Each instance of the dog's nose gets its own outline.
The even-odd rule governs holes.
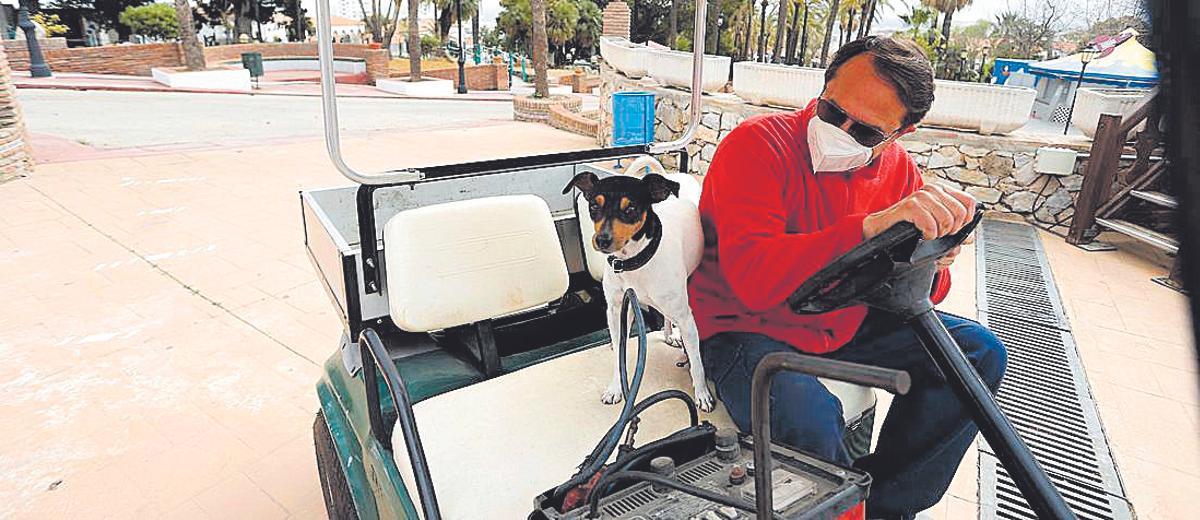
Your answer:
[[[607,249],[613,244],[613,238],[609,235],[599,234],[594,237],[595,244],[598,249]]]

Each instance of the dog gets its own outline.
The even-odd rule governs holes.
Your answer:
[[[608,307],[608,325],[615,349],[620,330],[621,306],[625,289],[634,288],[641,302],[659,311],[666,319],[665,334],[668,344],[682,346],[687,358],[684,364],[688,364],[697,407],[706,412],[714,409],[715,401],[708,388],[700,356],[699,333],[688,302],[687,279],[700,263],[703,250],[703,236],[697,204],[680,197],[680,183],[657,173],[651,173],[640,178],[628,175],[615,175],[601,179],[588,171],[575,176],[563,190],[564,194],[579,188],[585,201],[595,230],[591,246],[609,257],[601,280]],[[603,394],[602,401],[607,404],[616,404],[623,399],[618,357],[614,357],[614,377]],[[642,163],[635,161],[628,170],[636,170]]]

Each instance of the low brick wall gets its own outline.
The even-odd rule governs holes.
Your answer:
[[[33,167],[32,152],[29,143],[22,112],[17,102],[14,87],[11,80],[11,70],[3,48],[0,48],[0,182],[32,173]]]
[[[510,87],[507,67],[498,57],[496,61],[490,64],[470,65],[464,67],[464,71],[468,90],[474,91],[485,90],[498,90],[507,91]],[[458,77],[457,65],[453,67],[422,71],[422,76],[457,81]],[[406,77],[408,74],[398,74],[394,77]]]
[[[294,42],[292,43],[256,43],[212,46],[204,49],[206,59],[210,65],[217,62],[235,60],[240,60],[242,53],[259,52],[264,58],[281,57],[316,57],[318,53],[317,44],[313,42]],[[387,65],[390,58],[386,49],[371,49],[368,45],[356,44],[338,44],[334,43],[334,57],[360,58],[366,61],[367,74],[372,80],[388,76]]]
[[[150,69],[154,67],[171,67],[183,65],[181,50],[177,43],[157,43],[149,44],[67,48],[65,38],[51,38],[42,41],[43,56],[53,72],[70,72],[133,75],[150,75]],[[10,66],[12,70],[28,71],[29,67],[28,53],[24,38],[17,40],[1,40],[5,51],[10,55]]]
[[[546,98],[536,98],[529,96],[513,96],[513,109],[514,119],[518,121],[540,122],[549,123],[552,107],[560,106],[571,112],[576,112],[582,107],[582,101],[579,97],[568,95],[552,95]]]
[[[7,56],[9,66],[11,70],[27,71],[29,68],[29,56],[25,38],[23,32],[18,30],[17,35],[17,39],[7,40],[0,40],[0,44]],[[39,39],[40,46],[43,51],[62,49],[67,49],[67,44],[66,39],[62,37],[54,37],[52,38]]]
[[[585,114],[578,113],[567,108],[561,105],[551,105],[549,113],[549,124],[555,128],[590,137],[595,138],[599,131],[599,121],[595,118],[590,118]]]

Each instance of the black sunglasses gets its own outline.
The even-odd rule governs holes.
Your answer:
[[[875,147],[889,138],[896,133],[886,134],[875,128],[853,119],[834,103],[824,98],[819,98],[816,109],[816,115],[822,120],[834,126],[841,127],[849,119],[852,123],[847,132],[861,145],[871,148]]]

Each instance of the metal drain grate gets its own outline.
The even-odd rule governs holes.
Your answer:
[[[1032,227],[1022,224],[988,220],[982,226],[977,247],[977,282],[979,317],[1006,345],[1009,355],[1007,372],[997,397],[1000,405],[1078,517],[1091,520],[1134,518],[1112,458],[1073,338],[1038,235]],[[980,441],[979,518],[1013,520],[1036,519],[1015,485],[985,441]]]

